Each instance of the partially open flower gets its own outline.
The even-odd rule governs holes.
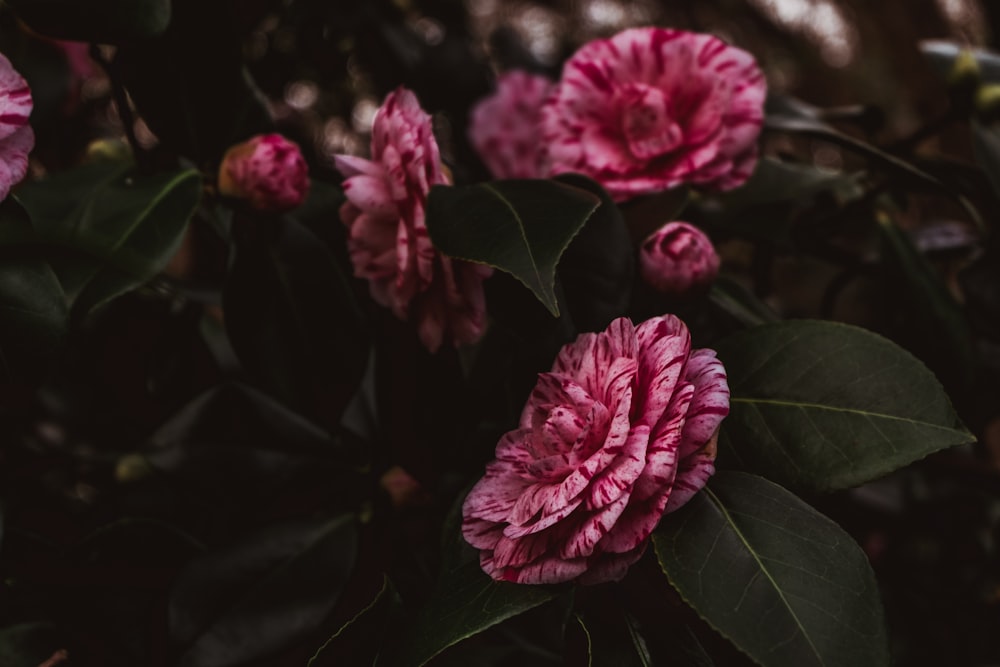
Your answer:
[[[501,74],[498,78],[496,91],[476,104],[471,111],[469,137],[473,146],[494,177],[499,179],[520,178],[539,178],[543,176],[541,162],[544,155],[544,147],[541,140],[540,115],[542,105],[555,84],[546,77],[515,70]]]
[[[659,28],[639,28],[624,31],[609,39],[592,41],[576,52],[564,66],[561,82],[542,109],[542,134],[549,156],[551,173],[578,172],[599,181],[616,201],[665,190],[687,183],[720,190],[732,189],[749,179],[757,160],[757,140],[762,124],[766,82],[752,55],[709,35]]]
[[[651,319],[636,327],[626,317],[613,321],[605,332],[584,334],[561,350],[551,372],[542,374],[522,413],[519,428],[504,435],[496,447],[496,459],[487,465],[485,476],[472,488],[463,505],[463,534],[467,542],[480,550],[481,566],[493,579],[536,584],[577,580],[584,584],[619,580],[642,554],[661,516],[685,504],[713,475],[717,429],[729,410],[729,391],[725,371],[712,349],[692,350],[687,326],[671,315]]]
[[[5,199],[11,188],[25,177],[28,167],[28,155],[34,147],[34,133],[28,122],[33,105],[31,92],[25,80],[13,67],[6,57],[0,54],[0,200]]]
[[[701,230],[686,222],[675,221],[665,225],[645,240],[640,249],[639,257],[640,273],[644,281],[660,292],[679,296],[710,285],[718,273],[720,260],[711,241]]]
[[[388,95],[376,114],[372,127],[371,160],[345,155],[336,155],[337,168],[345,178],[343,186],[347,201],[340,210],[340,217],[348,229],[348,244],[355,275],[369,280],[370,292],[376,301],[391,308],[398,318],[415,320],[421,342],[433,353],[446,339],[456,344],[473,342],[481,336],[486,326],[485,298],[482,282],[493,270],[483,265],[451,259],[437,251],[431,242],[425,220],[426,203],[432,185],[449,183],[432,130],[431,117],[422,110],[416,97],[411,91],[401,88]]]
[[[297,207],[304,201],[309,188],[308,167],[297,144],[278,134],[256,135],[248,140],[232,147],[226,152],[219,170],[218,185],[220,194],[246,200],[254,209],[264,212],[283,212]]]

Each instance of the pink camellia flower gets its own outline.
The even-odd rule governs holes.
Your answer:
[[[677,221],[668,223],[647,238],[641,245],[639,256],[640,273],[644,280],[658,291],[674,295],[682,295],[694,290],[708,286],[718,274],[720,260],[710,240],[701,230],[686,222]]]
[[[497,90],[490,96],[477,103],[471,111],[469,134],[470,140],[480,157],[496,178],[538,178],[543,176],[541,163],[544,153],[540,130],[540,115],[542,105],[554,86],[553,82],[547,78],[522,71],[512,71],[500,75],[497,82]]]
[[[450,183],[443,169],[437,144],[433,136],[431,118],[420,107],[417,98],[411,91],[401,88],[388,95],[374,117],[371,144],[371,160],[345,155],[335,155],[337,168],[346,177],[343,186],[347,200],[340,210],[340,217],[348,228],[348,244],[355,275],[368,279],[372,297],[382,305],[390,307],[399,319],[415,319],[422,344],[434,353],[446,338],[456,344],[476,341],[482,334],[486,325],[485,302],[482,281],[492,273],[490,267],[452,259],[441,254],[432,245],[425,222],[425,208],[431,185]]]
[[[309,189],[308,167],[297,144],[278,134],[256,135],[248,140],[232,147],[227,151],[220,166],[218,181],[219,190],[223,195],[247,200],[254,209],[265,212],[283,212],[297,207],[304,201]]]
[[[628,29],[609,39],[590,42],[575,53],[565,64],[561,82],[542,110],[542,132],[549,156],[551,173],[579,172],[600,182],[617,202],[639,195],[658,192],[686,183],[724,190],[741,185],[751,175],[757,159],[757,140],[762,124],[766,83],[751,54],[728,45],[713,36],[660,28]]]
[[[463,505],[463,536],[480,551],[481,567],[494,579],[525,583],[553,583],[575,580],[588,584],[619,580],[643,552],[660,517],[686,503],[713,475],[717,429],[729,409],[729,392],[725,372],[712,349],[692,350],[687,326],[671,314],[646,321],[636,327],[626,317],[613,321],[605,332],[584,334],[561,350],[551,372],[542,374],[522,413],[519,428],[502,436],[484,477],[472,488]]]
[[[25,177],[28,167],[28,156],[34,146],[34,133],[28,122],[33,105],[31,92],[24,78],[15,70],[7,58],[0,54],[0,200],[5,199],[11,188]]]

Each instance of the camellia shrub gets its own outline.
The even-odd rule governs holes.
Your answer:
[[[949,96],[944,116],[902,139],[880,140],[876,107],[819,108],[788,95],[765,57],[718,26],[618,25],[539,60],[502,29],[477,43],[464,9],[384,3],[9,0],[0,6],[0,660],[2,667],[352,665],[724,665],[881,667],[940,655],[912,614],[939,603],[918,573],[935,571],[927,553],[974,541],[967,581],[1000,582],[994,542],[945,529],[930,535],[908,518],[951,506],[934,492],[981,461],[976,438],[997,415],[995,223],[1000,167],[995,115],[999,57],[938,42],[922,44],[926,65]],[[948,159],[918,149],[956,127],[971,130],[973,153]],[[969,639],[942,664],[984,664],[1000,655],[995,639]],[[972,637],[998,610],[984,591],[974,613],[956,617]],[[995,512],[979,509],[972,536],[996,535]]]

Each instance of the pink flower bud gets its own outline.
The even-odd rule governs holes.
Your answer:
[[[660,292],[675,295],[682,295],[694,290],[708,286],[718,274],[720,260],[709,238],[699,229],[686,222],[675,221],[665,225],[645,240],[640,249],[640,273],[645,281]]]
[[[10,189],[25,177],[28,167],[28,156],[34,145],[34,135],[28,121],[33,105],[31,92],[25,80],[4,56],[0,53],[0,200],[5,199]]]
[[[247,200],[254,209],[266,212],[283,212],[299,206],[304,200],[309,189],[308,167],[297,145],[278,134],[259,135],[232,147],[226,153],[220,167],[218,182],[219,192],[224,195]]]

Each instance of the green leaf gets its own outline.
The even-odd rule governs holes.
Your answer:
[[[994,125],[988,125],[974,119],[971,123],[972,131],[972,143],[976,160],[986,175],[995,195],[1000,198],[1000,130]]]
[[[76,314],[83,315],[98,306],[150,280],[164,268],[178,248],[201,195],[201,178],[196,170],[178,170],[150,175],[137,175],[127,165],[119,163],[98,163],[55,174],[48,179],[24,184],[17,193],[31,217],[31,231],[21,226],[9,233],[0,233],[0,245],[31,245],[50,261]]]
[[[950,197],[965,209],[969,219],[982,229],[984,224],[978,211],[966,197],[936,177],[917,167],[911,163],[876,147],[839,131],[821,119],[806,105],[799,103],[777,102],[778,96],[769,96],[768,101],[768,112],[765,119],[765,129],[791,133],[828,141],[866,158],[870,161],[920,186],[929,186],[934,190]]]
[[[847,194],[856,189],[857,175],[841,173],[808,165],[792,163],[769,157],[762,157],[758,163],[750,179],[741,187],[718,196],[727,210],[736,210],[806,198],[825,192],[843,193]]]
[[[577,614],[575,619],[585,636],[587,645],[588,667],[600,667],[606,665],[614,665],[618,667],[650,667],[653,663],[647,646],[634,621],[619,609],[610,620],[607,614],[601,614],[596,619],[590,614]]]
[[[442,532],[442,570],[430,598],[403,633],[400,644],[392,659],[377,664],[389,664],[401,667],[420,667],[449,647],[465,639],[481,633],[505,620],[522,614],[555,598],[559,590],[552,587],[525,585],[494,581],[482,571],[477,552],[465,542],[460,531],[462,517],[461,506],[471,485],[456,497],[445,519]]]
[[[716,308],[743,326],[751,327],[777,321],[778,317],[769,307],[744,286],[732,279],[721,275],[712,285],[708,297],[711,304]]]
[[[957,371],[956,375],[969,383],[975,374],[976,357],[970,329],[962,308],[949,291],[941,276],[918,250],[908,236],[886,215],[879,215],[879,226],[883,243],[883,254],[900,277],[899,285],[894,287],[901,292],[898,300],[910,303],[911,321],[920,331],[923,336],[933,339],[931,344],[936,351],[943,351],[949,368]]]
[[[464,187],[436,186],[432,188],[427,207],[427,226],[435,246],[444,253],[455,258],[485,264],[509,273],[527,286],[554,316],[560,315],[555,293],[555,275],[557,264],[570,242],[602,202],[598,196],[567,184],[549,180],[505,180]]]
[[[372,664],[385,646],[385,633],[387,624],[401,611],[401,603],[394,587],[387,577],[384,577],[382,588],[371,602],[340,628],[319,648],[308,662],[307,667],[319,667],[323,665],[331,665],[346,664],[350,661],[360,661],[364,655],[365,664]]]
[[[447,648],[506,620],[535,608],[554,598],[556,593],[552,588],[495,581],[484,573],[477,561],[460,565],[443,573],[431,597],[404,634],[394,664],[409,667],[420,667]]]
[[[46,661],[58,650],[65,648],[65,644],[54,627],[46,623],[38,622],[34,623],[21,623],[0,629],[0,665],[7,667],[37,667]]]
[[[639,245],[649,236],[668,222],[679,219],[680,214],[685,210],[691,198],[691,189],[686,186],[680,186],[670,190],[648,196],[637,197],[623,204],[622,209],[628,229],[634,244]]]
[[[726,369],[732,396],[729,416],[723,421],[720,437],[719,466],[753,471],[790,487],[826,492],[867,482],[946,447],[973,442],[975,438],[961,424],[936,378],[920,361],[890,341],[863,329],[838,323],[804,320],[770,324],[743,331],[720,342],[715,348]]]
[[[46,262],[36,259],[0,259],[0,382],[34,381],[44,375],[49,365],[61,346],[65,334],[67,315],[62,289],[52,269]],[[0,227],[6,222],[0,218]]]
[[[149,38],[162,33],[171,22],[171,0],[38,0],[6,0],[8,4],[21,19],[37,32],[46,36],[60,39],[112,44]]]
[[[557,177],[557,181],[591,192],[600,197],[601,203],[566,249],[558,265],[558,275],[567,312],[577,331],[600,331],[605,329],[612,320],[625,314],[630,301],[635,271],[635,251],[621,212],[609,195],[597,182],[578,174],[565,174]]]
[[[354,516],[344,515],[331,520],[318,519],[290,522],[267,528],[231,546],[209,552],[193,560],[176,578],[170,596],[169,617],[171,638],[177,645],[187,647],[177,662],[178,667],[228,667],[264,657],[306,636],[317,628],[335,605],[353,569],[357,550],[357,531]]]
[[[890,664],[887,636],[877,584],[863,551],[841,528],[782,487],[754,475],[721,471],[683,508],[664,517],[652,538],[662,570],[679,593],[705,620],[763,667],[881,667]]]
[[[367,327],[349,283],[328,247],[303,225],[292,219],[254,219],[237,217],[234,221],[235,256],[223,293],[226,329],[235,351],[244,367],[267,389],[294,407],[332,429],[339,423],[339,416],[355,392],[365,371],[369,350]]]

